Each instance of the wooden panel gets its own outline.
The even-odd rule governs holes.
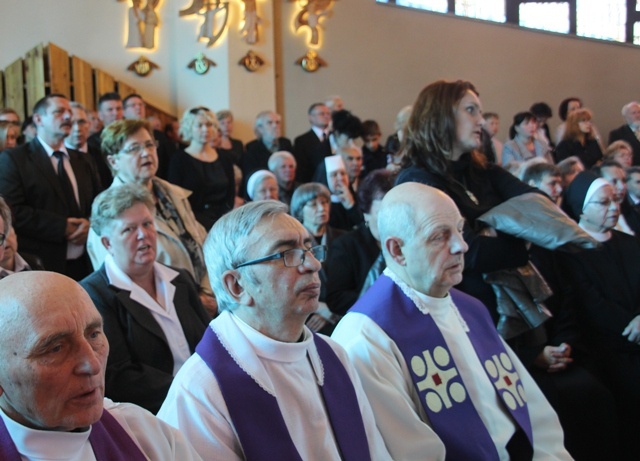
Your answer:
[[[164,131],[164,128],[167,124],[177,120],[175,116],[169,114],[163,110],[159,109],[154,106],[147,103],[146,106],[146,113],[147,117],[154,116],[159,118],[161,123],[161,127],[162,127],[160,131]]]
[[[49,43],[45,50],[45,54],[48,59],[45,60],[46,67],[48,67],[47,71],[50,93],[57,93],[65,95],[69,100],[71,97],[70,72],[69,54],[64,49],[60,48],[52,43]]]
[[[136,93],[135,89],[132,87],[123,82],[117,82],[118,88],[118,92],[122,99],[123,99],[130,94],[135,93]]]
[[[30,112],[38,100],[46,95],[45,85],[44,46],[41,44],[26,53],[24,64],[24,76],[26,96],[26,109]]]
[[[98,69],[94,69],[96,106],[97,108],[97,101],[101,95],[110,92],[116,92],[116,83],[113,77],[105,72]]]
[[[5,98],[6,106],[14,109],[20,115],[23,120],[26,117],[24,91],[24,78],[23,61],[22,59],[18,59],[8,66],[4,71],[5,85]]]
[[[96,100],[93,82],[93,71],[90,64],[75,56],[71,57],[72,91],[72,96],[73,100],[81,104],[90,110],[95,110],[96,106]]]

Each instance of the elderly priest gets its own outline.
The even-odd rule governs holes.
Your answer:
[[[379,429],[393,458],[405,461],[431,459],[466,460],[561,460],[572,459],[563,447],[563,433],[556,415],[522,364],[497,333],[487,310],[478,300],[451,288],[461,282],[467,245],[462,236],[463,219],[453,201],[437,189],[414,183],[404,183],[391,190],[383,199],[378,217],[378,231],[387,268],[374,284],[352,308],[337,326],[332,338],[344,347],[355,366],[372,406]]]
[[[13,461],[51,460],[72,461],[201,460],[198,455],[180,433],[145,410],[131,404],[117,404],[103,398],[106,363],[109,347],[102,328],[102,319],[87,294],[76,282],[60,274],[34,271],[13,274],[0,281],[0,460]]]
[[[298,221],[287,214],[287,205],[274,201],[260,201],[245,205],[223,216],[213,227],[205,243],[205,258],[210,277],[222,312],[210,325],[194,354],[183,366],[176,376],[158,416],[183,431],[203,458],[225,460],[349,461],[391,460],[373,419],[373,415],[358,379],[343,350],[328,338],[313,334],[305,325],[307,318],[317,310],[320,291],[319,271],[325,252],[324,246],[312,246],[312,237]]]

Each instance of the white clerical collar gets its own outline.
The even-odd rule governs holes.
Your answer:
[[[386,267],[382,273],[389,277],[393,282],[397,284],[404,294],[412,300],[416,306],[423,314],[436,316],[447,315],[452,311],[460,322],[463,329],[468,332],[469,328],[467,324],[459,312],[452,299],[449,292],[446,297],[440,298],[433,297],[417,291],[409,286],[396,275],[390,267]]]
[[[298,342],[292,343],[275,340],[261,333],[252,327],[239,317],[231,312],[231,317],[238,327],[254,347],[258,355],[266,359],[284,362],[295,362],[303,359],[306,355],[309,347],[313,340],[312,336],[306,326],[303,331],[303,340]]]
[[[77,457],[78,453],[82,452],[87,442],[91,432],[91,428],[82,432],[72,432],[39,430],[26,427],[10,418],[0,408],[0,416],[4,422],[11,438],[15,444],[17,449],[20,454],[28,459],[38,459],[55,461],[73,459]]]
[[[604,242],[608,241],[611,237],[612,235],[611,231],[603,232],[597,232],[586,229],[583,225],[579,224],[580,227],[592,237],[599,242]]]

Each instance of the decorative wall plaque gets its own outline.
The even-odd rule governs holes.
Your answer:
[[[216,66],[215,62],[209,59],[202,53],[198,53],[195,59],[190,62],[187,67],[194,70],[198,75],[203,75],[208,72],[211,66]]]
[[[313,72],[317,71],[321,67],[326,67],[327,63],[313,50],[309,50],[304,56],[298,59],[295,63],[301,66],[305,71],[309,72]]]
[[[260,57],[253,51],[249,50],[245,56],[239,61],[239,64],[245,67],[246,70],[250,72],[254,72],[258,70],[264,64],[264,60]]]
[[[153,69],[159,69],[160,67],[156,64],[152,62],[144,56],[140,56],[139,58],[127,67],[127,70],[135,72],[138,76],[145,77],[151,73]]]

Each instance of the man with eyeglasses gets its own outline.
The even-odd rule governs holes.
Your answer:
[[[89,133],[89,123],[86,109],[79,103],[71,101],[70,105],[72,113],[70,134],[66,137],[64,142],[66,147],[74,149],[87,155],[86,159],[88,160],[97,175],[101,190],[108,188],[114,180],[110,170],[99,149],[88,143]]]
[[[0,193],[12,208],[14,215],[14,225],[20,248],[42,259],[47,270],[63,273],[79,281],[91,272],[91,266],[85,248],[89,224],[88,218],[92,201],[99,191],[99,187],[90,164],[83,154],[64,145],[64,140],[71,132],[72,113],[68,99],[62,94],[51,94],[38,101],[33,108],[33,118],[38,136],[29,143],[4,152],[0,156]]]
[[[211,323],[196,351],[177,374],[158,416],[181,430],[201,455],[208,459],[239,460],[243,459],[330,460],[385,460],[390,458],[376,427],[371,410],[358,379],[343,350],[328,338],[313,334],[305,325],[306,319],[317,309],[320,284],[318,273],[325,255],[325,246],[311,247],[312,238],[304,227],[287,213],[287,206],[274,200],[249,203],[225,215],[213,227],[205,243],[205,260],[221,312]]]

